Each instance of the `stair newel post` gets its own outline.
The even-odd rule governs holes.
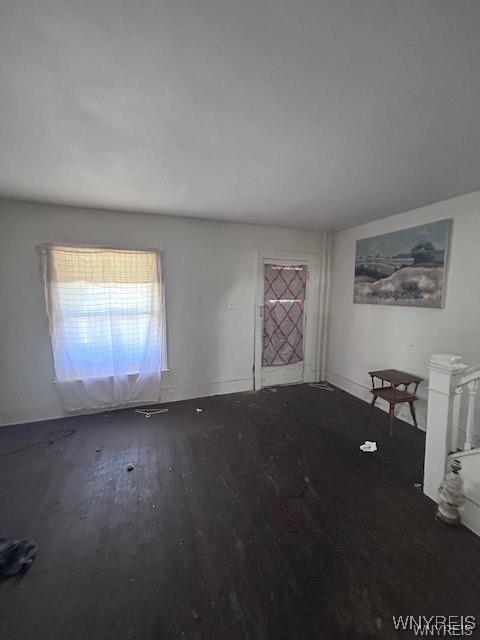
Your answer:
[[[425,451],[424,478],[424,493],[438,503],[439,497],[438,490],[444,478],[447,457],[452,449],[452,441],[454,434],[454,407],[458,407],[459,398],[455,402],[455,391],[458,385],[458,376],[464,371],[466,367],[461,356],[450,354],[436,354],[431,357],[429,367],[430,373],[428,395],[427,427]]]

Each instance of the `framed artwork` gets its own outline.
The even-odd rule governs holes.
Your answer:
[[[400,305],[418,307],[442,308],[444,304],[448,249],[452,220],[447,219],[360,240],[356,244],[354,287],[354,303],[365,304]]]

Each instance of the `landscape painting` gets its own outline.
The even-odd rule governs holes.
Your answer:
[[[356,248],[354,290],[354,303],[398,305],[439,308],[443,307],[446,277],[447,257],[451,220],[439,221],[357,241]]]

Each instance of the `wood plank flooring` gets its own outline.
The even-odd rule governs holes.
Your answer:
[[[147,419],[131,410],[0,428],[0,536],[33,538],[39,543],[39,554],[27,575],[0,583],[0,640],[327,640],[414,637],[394,631],[392,615],[476,615],[480,624],[480,540],[464,529],[453,530],[434,520],[434,507],[413,484],[422,480],[424,433],[396,420],[394,437],[388,437],[388,415],[340,391],[328,392],[303,385],[270,391],[250,392],[170,404],[169,412]],[[48,432],[74,428],[73,435],[48,445]],[[378,441],[378,453],[364,454],[358,448],[366,439]],[[15,450],[43,440],[25,450],[6,455]]]

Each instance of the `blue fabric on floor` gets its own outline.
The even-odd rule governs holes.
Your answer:
[[[26,539],[22,540],[15,540],[0,538],[0,577],[7,578],[24,573],[30,566],[34,559],[38,549],[37,545],[34,541]]]

